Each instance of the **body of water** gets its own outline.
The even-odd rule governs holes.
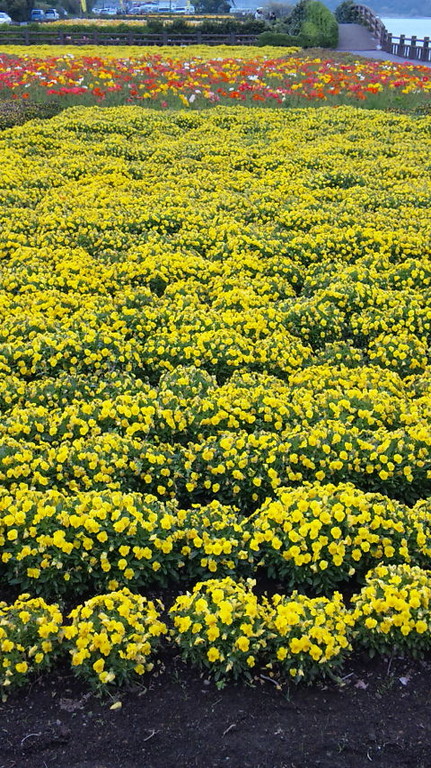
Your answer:
[[[390,33],[397,36],[404,34],[408,37],[415,35],[418,39],[422,39],[426,36],[431,37],[431,17],[423,18],[397,18],[381,17],[381,19]]]

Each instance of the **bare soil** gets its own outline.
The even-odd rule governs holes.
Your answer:
[[[431,657],[419,663],[400,658],[371,660],[357,656],[350,659],[342,673],[342,683],[327,682],[308,687],[281,685],[258,675],[253,686],[232,683],[220,690],[202,674],[186,667],[173,652],[137,687],[121,691],[116,698],[101,699],[90,693],[87,687],[76,679],[68,667],[60,668],[34,681],[31,687],[13,694],[0,708],[0,768],[179,768],[362,768],[373,765],[383,768],[431,768]],[[111,705],[121,700],[121,708],[112,710]]]

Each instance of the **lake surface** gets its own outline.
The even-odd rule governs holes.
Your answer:
[[[407,38],[415,34],[420,40],[427,36],[431,38],[431,17],[423,18],[397,18],[381,17],[381,19],[385,25],[388,31],[394,35],[405,34]]]

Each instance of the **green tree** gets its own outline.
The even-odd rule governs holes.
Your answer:
[[[34,6],[34,0],[0,0],[0,11],[5,12],[10,15],[13,21],[20,22],[29,20],[31,11]]]
[[[276,18],[274,19],[287,18],[292,12],[292,3],[282,2],[282,0],[267,0],[263,7],[264,18],[269,19]]]
[[[208,14],[220,14],[229,13],[231,8],[232,3],[231,0],[191,0],[194,6],[197,13]]]
[[[306,19],[308,0],[299,0],[293,8],[287,20],[287,32],[292,35],[299,35]]]
[[[345,0],[337,6],[334,12],[335,17],[338,23],[354,23],[358,21],[358,13],[355,6],[353,0]]]

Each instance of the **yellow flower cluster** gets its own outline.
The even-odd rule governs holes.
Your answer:
[[[306,429],[304,424],[279,434],[260,431],[249,434],[243,430],[231,431],[211,436],[198,443],[189,443],[181,454],[177,484],[177,493],[199,499],[203,490],[211,498],[217,498],[228,504],[237,504],[244,509],[255,507],[282,485],[296,486],[305,482],[327,481],[338,482],[350,481],[367,490],[378,491],[410,501],[428,490],[431,477],[431,434],[424,421],[408,427],[389,430],[382,428],[371,430],[362,430],[355,426],[350,426],[343,420],[328,419],[320,421]]]
[[[239,516],[237,509],[224,506],[214,501],[207,505],[193,505],[190,510],[179,510],[178,515],[178,521],[179,531],[178,540],[182,542],[181,553],[185,561],[184,566],[185,576],[196,578],[206,578],[210,575],[215,575],[219,578],[223,575],[230,575],[233,579],[243,574],[250,575],[254,572],[253,554],[250,549],[249,544],[251,536],[248,520]]]
[[[315,589],[326,592],[342,581],[347,581],[350,576],[364,574],[373,562],[408,562],[412,556],[407,545],[410,534],[410,522],[407,507],[379,494],[364,493],[350,484],[330,485],[313,484],[296,489],[279,489],[276,500],[267,500],[255,514],[252,524],[251,549],[259,553],[260,563],[266,567],[269,575],[278,577],[290,586],[311,586]]]
[[[376,651],[380,653],[392,653],[397,650],[413,656],[420,656],[431,647],[430,633],[431,623],[431,572],[407,565],[389,566],[380,565],[367,574],[366,583],[360,593],[352,597],[356,640],[373,655]]]
[[[153,663],[150,658],[159,642],[159,638],[167,632],[166,626],[160,619],[160,611],[164,609],[160,602],[155,603],[125,588],[119,591],[92,598],[72,611],[69,616],[72,623],[64,628],[65,645],[69,650],[72,666],[76,674],[83,677],[95,688],[105,687],[111,683],[120,684],[131,679],[136,675],[141,675],[153,668]]]
[[[397,334],[392,333],[379,335],[369,344],[369,357],[372,364],[382,367],[387,367],[398,372],[402,375],[407,375],[413,373],[423,372],[427,367],[428,359],[427,355],[428,345],[425,337],[421,339],[413,333],[409,333],[404,330]]]
[[[172,637],[179,647],[183,658],[198,666],[208,667],[215,679],[222,684],[224,679],[229,676],[236,677],[249,674],[266,645],[264,608],[252,591],[253,581],[241,583],[227,577],[221,580],[215,579],[197,583],[191,592],[178,597],[168,613],[173,624]]]
[[[239,581],[229,577],[197,583],[192,591],[178,596],[169,611],[170,630],[160,618],[164,607],[160,601],[153,602],[125,588],[91,598],[73,610],[63,626],[60,608],[23,593],[13,605],[0,604],[0,652],[2,697],[6,698],[9,688],[24,683],[27,674],[47,667],[63,648],[69,652],[72,668],[95,688],[102,690],[111,684],[120,685],[153,669],[155,652],[163,636],[169,635],[178,646],[182,657],[198,667],[206,667],[221,687],[228,677],[251,676],[255,665],[264,665],[270,674],[300,682],[333,673],[353,647],[364,647],[370,652],[390,653],[395,648],[416,657],[430,648],[430,572],[406,565],[379,566],[367,574],[365,585],[359,594],[353,595],[351,609],[346,608],[340,593],[334,592],[331,597],[310,597],[296,591],[289,595],[257,596],[253,591],[255,580]]]
[[[414,564],[420,566],[425,569],[429,569],[431,560],[431,500],[428,498],[417,502],[411,510],[410,514],[413,544],[415,552]]]
[[[10,688],[25,684],[28,675],[48,667],[59,653],[62,636],[62,627],[63,617],[57,605],[49,605],[41,598],[31,598],[29,594],[21,594],[13,604],[0,603],[0,687],[2,699],[5,699]]]
[[[163,501],[155,496],[107,490],[66,493],[54,490],[44,492],[21,489],[12,494],[4,490],[0,494],[0,556],[6,580],[46,597],[77,594],[93,589],[99,591],[113,590],[125,586],[139,590],[153,584],[164,585],[180,580],[203,579],[215,576],[254,577],[258,568],[263,568],[270,577],[281,579],[286,587],[313,589],[326,594],[338,584],[362,576],[376,563],[409,563],[426,566],[430,550],[429,502],[421,501],[412,509],[381,494],[363,492],[351,484],[327,485],[316,483],[293,488],[278,488],[253,514],[246,516],[235,507],[223,505],[218,500],[181,509],[176,500]]]
[[[296,682],[313,679],[337,668],[343,661],[351,646],[350,642],[354,620],[350,612],[346,610],[340,593],[334,592],[331,598],[310,598],[305,595],[294,592],[288,597],[274,594],[271,602],[267,622],[267,630],[269,634],[268,651],[271,666],[280,667]]]
[[[337,592],[330,598],[310,598],[295,591],[290,597],[275,595],[270,601],[265,597],[259,599],[252,593],[253,581],[239,582],[226,578],[198,583],[191,592],[178,597],[169,613],[174,626],[171,634],[181,651],[182,657],[199,666],[208,667],[213,677],[221,683],[229,676],[248,675],[256,663],[265,664],[269,670],[277,669],[289,674],[296,682],[324,674],[341,664],[347,652],[351,650],[350,639],[354,622],[351,614],[344,606],[341,595]]]
[[[171,446],[144,442],[130,438],[124,438],[113,432],[109,432],[87,440],[83,438],[71,441],[65,441],[53,447],[46,443],[38,444],[17,441],[12,438],[5,438],[0,456],[0,483],[14,492],[23,488],[45,490],[49,487],[56,489],[62,489],[76,493],[82,490],[128,489],[133,490],[138,486],[149,492],[155,492],[159,496],[172,496],[173,481],[170,468],[174,452]]]
[[[70,495],[66,495],[56,491],[39,492],[20,491],[14,496],[4,493],[0,497],[0,534],[1,560],[11,581],[42,595],[80,594],[91,589],[99,591],[114,590],[121,586],[145,587],[152,582],[164,583],[169,579],[176,579],[184,563],[180,552],[184,535],[180,527],[176,505],[171,502],[162,502],[152,496],[143,496],[137,493],[103,492],[92,491]]]

